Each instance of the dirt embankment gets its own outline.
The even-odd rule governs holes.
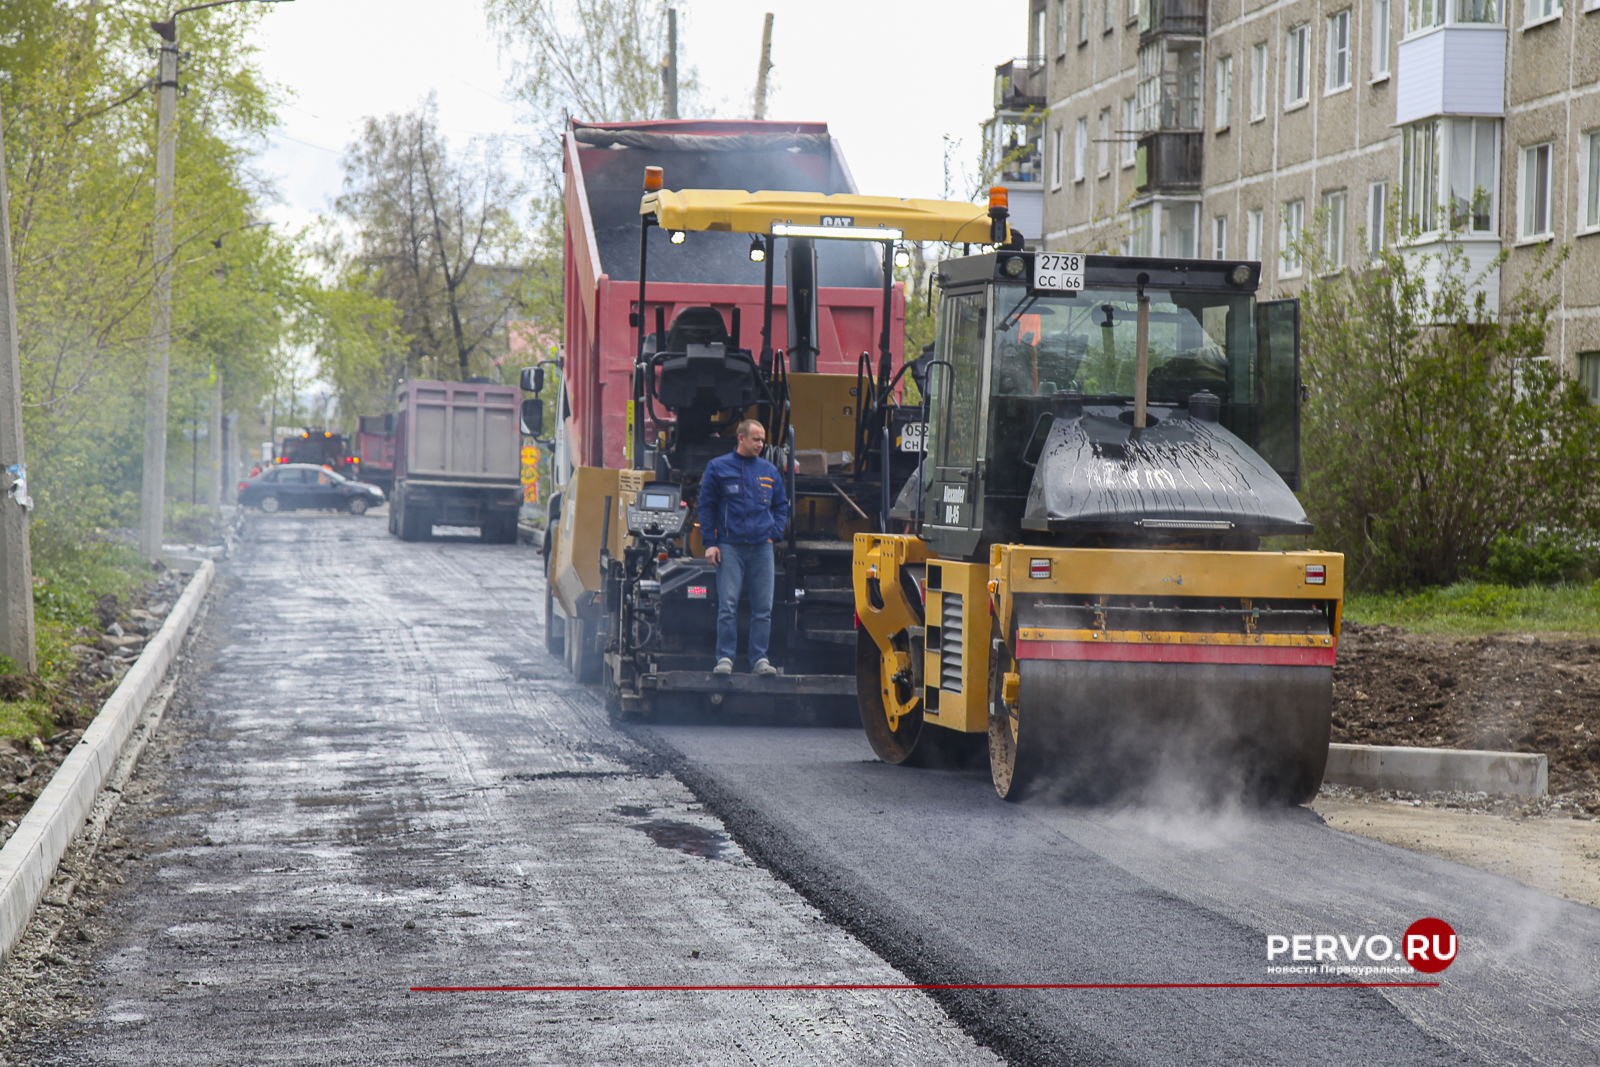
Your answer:
[[[1600,789],[1600,639],[1501,634],[1467,640],[1412,634],[1395,627],[1345,623],[1334,674],[1333,742],[1493,750],[1541,753],[1548,756],[1551,793],[1593,793]],[[1600,815],[1599,798],[1591,811]]]

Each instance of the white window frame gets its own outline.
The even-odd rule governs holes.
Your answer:
[[[1217,59],[1216,72],[1216,89],[1215,126],[1217,133],[1229,129],[1231,125],[1232,109],[1232,79],[1233,57],[1229,55]]]
[[[1553,237],[1554,212],[1552,203],[1555,151],[1554,142],[1543,142],[1535,145],[1523,146],[1519,154],[1517,215],[1519,242],[1535,242],[1548,240]],[[1545,154],[1543,190],[1530,189],[1530,169],[1540,152]],[[1535,219],[1531,210],[1537,203],[1540,192],[1543,200],[1543,219]],[[1542,228],[1534,228],[1534,223],[1542,223]]]
[[[1348,218],[1348,191],[1344,189],[1326,191],[1323,195],[1321,206],[1323,214],[1324,236],[1323,247],[1332,271],[1338,271],[1346,267],[1346,257]]]
[[[1087,116],[1081,116],[1076,120],[1073,153],[1073,179],[1075,183],[1084,181],[1087,176],[1088,122]]]
[[[1048,28],[1048,9],[1044,5],[1032,12],[1032,31],[1030,35],[1030,60],[1036,60],[1042,64],[1048,57],[1049,53]]]
[[[1367,249],[1369,257],[1375,257],[1388,243],[1388,215],[1390,183],[1386,181],[1370,183],[1369,188],[1367,219]]]
[[[1269,65],[1269,48],[1267,42],[1259,42],[1252,47],[1250,107],[1250,122],[1261,121],[1266,117],[1268,107]]]
[[[1327,33],[1325,95],[1329,95],[1349,89],[1352,83],[1351,74],[1353,55],[1351,27],[1352,23],[1352,10],[1346,9],[1326,17]]]
[[[1259,262],[1263,261],[1264,243],[1264,214],[1263,209],[1257,208],[1248,210],[1246,218],[1246,259]]]
[[[1525,20],[1523,25],[1524,29],[1559,20],[1563,12],[1563,0],[1525,0]]]
[[[1305,202],[1302,197],[1281,204],[1280,217],[1280,241],[1279,278],[1299,277],[1303,272],[1303,262],[1292,245],[1304,235],[1305,215]]]
[[[1078,0],[1078,43],[1082,45],[1087,43],[1088,37],[1089,8],[1090,0]]]
[[[1587,393],[1591,404],[1600,405],[1600,352],[1580,351],[1576,356],[1578,380]]]
[[[1063,182],[1064,158],[1064,132],[1062,126],[1058,125],[1052,128],[1051,147],[1051,190],[1060,190]]]
[[[1127,8],[1126,21],[1130,23],[1138,22],[1139,13],[1140,0],[1127,0]]]
[[[1226,259],[1228,218],[1226,215],[1218,215],[1213,218],[1212,251],[1212,258],[1216,260]]]
[[[1100,110],[1098,118],[1098,132],[1099,136],[1096,148],[1097,175],[1102,178],[1108,177],[1111,171],[1111,142],[1113,126],[1113,111],[1109,106]]]
[[[1393,16],[1392,5],[1393,0],[1372,0],[1372,31],[1371,82],[1375,83],[1387,80],[1391,73],[1392,25]]]
[[[1120,150],[1120,163],[1123,168],[1129,168],[1135,165],[1137,157],[1136,126],[1137,120],[1137,97],[1129,96],[1122,100],[1122,128],[1119,134]]]
[[[1068,31],[1069,27],[1068,0],[1057,0],[1056,6],[1057,16],[1056,53],[1058,58],[1065,56],[1068,50]]]
[[[1115,21],[1116,0],[1102,0],[1103,8],[1103,21],[1104,23],[1103,32],[1109,33],[1114,29]]]
[[[1582,235],[1600,232],[1600,128],[1592,128],[1581,131],[1578,140],[1576,218],[1575,234]]]
[[[1310,65],[1310,24],[1302,23],[1289,29],[1285,34],[1284,57],[1284,111],[1292,110],[1309,102]]]

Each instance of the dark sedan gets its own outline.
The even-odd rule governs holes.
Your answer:
[[[350,480],[324,467],[308,464],[278,464],[239,484],[237,502],[240,506],[252,506],[269,513],[297,509],[330,509],[347,511],[355,515],[363,514],[368,508],[382,505],[385,500],[382,490],[375,486]]]

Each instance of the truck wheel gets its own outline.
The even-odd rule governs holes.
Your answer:
[[[405,507],[401,520],[400,536],[403,541],[415,542],[427,539],[431,535],[432,515],[426,508]]]
[[[348,512],[354,516],[363,516],[368,509],[368,502],[364,497],[354,496],[348,501],[347,508]]]
[[[564,642],[565,618],[556,615],[552,591],[547,580],[545,596],[545,641],[547,652],[553,655],[560,656],[564,655]]]
[[[279,511],[281,506],[280,500],[276,495],[268,494],[259,501],[259,505],[260,510],[266,513],[275,513]]]

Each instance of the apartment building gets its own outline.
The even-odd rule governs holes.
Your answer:
[[[1600,0],[1443,0],[1030,0],[1028,59],[1010,63],[1007,77],[1045,100],[1044,108],[1018,112],[1036,123],[1039,160],[1031,172],[1041,195],[1044,248],[1262,261],[1264,290],[1289,295],[1303,283],[1306,269],[1290,246],[1321,211],[1326,223],[1325,250],[1335,262],[1351,262],[1366,244],[1393,240],[1392,217],[1412,231],[1405,245],[1434,253],[1447,242],[1460,246],[1493,304],[1538,279],[1540,256],[1565,243],[1571,255],[1547,284],[1560,301],[1550,350],[1600,398]],[[1501,250],[1510,250],[1504,268],[1491,269]]]

